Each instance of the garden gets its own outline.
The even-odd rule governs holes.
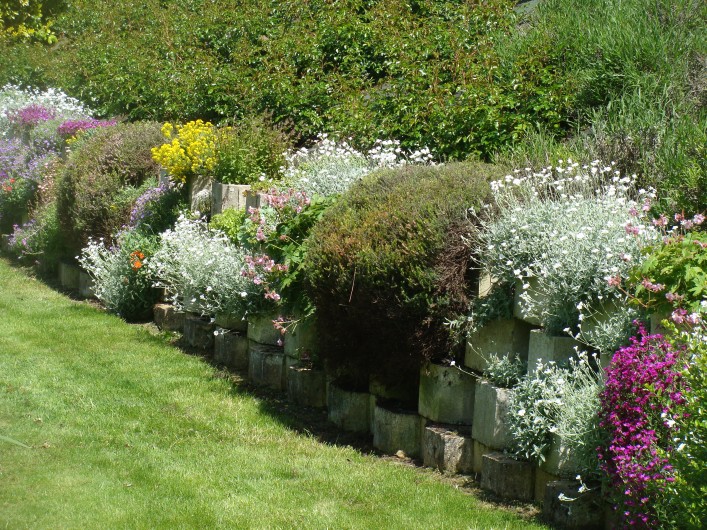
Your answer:
[[[707,517],[707,222],[706,6],[694,0],[609,1],[367,2],[243,2],[237,11],[224,1],[124,2],[115,7],[93,0],[9,3],[0,8],[0,228],[4,258],[0,263],[1,355],[0,472],[8,483],[0,519],[11,526],[416,527],[700,528]],[[323,441],[301,415],[325,420],[340,433]],[[444,482],[465,480],[462,492]],[[398,466],[371,455],[392,455]],[[76,299],[51,291],[37,279]]]

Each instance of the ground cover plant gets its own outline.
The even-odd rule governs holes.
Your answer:
[[[0,490],[0,521],[12,527],[116,527],[170,528],[186,525],[204,528],[242,527],[286,527],[409,528],[418,526],[454,528],[546,528],[502,510],[482,505],[471,496],[438,480],[433,474],[365,455],[349,447],[328,445],[305,433],[298,433],[288,419],[201,360],[168,346],[164,340],[85,304],[70,301],[0,259],[0,309],[4,317],[0,323],[0,453],[4,486]]]

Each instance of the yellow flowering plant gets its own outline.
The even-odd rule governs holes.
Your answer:
[[[159,147],[152,148],[152,158],[164,167],[176,183],[185,183],[196,175],[203,175],[212,171],[216,163],[216,145],[217,133],[215,127],[209,122],[205,122],[199,119],[182,125],[176,125],[176,134],[174,125],[168,122],[163,125],[162,132],[168,142]]]

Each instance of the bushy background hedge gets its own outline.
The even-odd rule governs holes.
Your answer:
[[[445,319],[468,308],[470,294],[470,251],[462,239],[462,234],[468,234],[467,208],[480,205],[489,195],[489,179],[499,177],[499,169],[489,165],[464,163],[435,167],[406,167],[374,173],[352,188],[326,212],[311,234],[304,267],[310,296],[315,304],[322,333],[322,357],[330,370],[345,372],[354,379],[353,384],[365,384],[370,374],[387,383],[415,383],[422,359],[452,358],[456,352],[443,325]]]

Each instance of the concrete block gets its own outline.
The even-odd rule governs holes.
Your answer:
[[[473,472],[480,474],[482,470],[483,457],[488,454],[495,452],[493,449],[481,443],[477,440],[474,440],[472,435],[473,445]]]
[[[248,322],[244,315],[217,314],[215,318],[215,326],[228,330],[246,333],[248,329]]]
[[[214,362],[224,365],[233,370],[247,370],[249,362],[249,345],[247,337],[243,334],[219,327],[216,327],[214,341]]]
[[[535,484],[534,501],[540,505],[544,504],[546,487],[549,482],[560,480],[560,478],[556,476],[546,472],[542,468],[538,467],[535,470]]]
[[[211,191],[212,196],[211,205],[211,216],[219,214],[228,209],[237,209],[242,210],[246,209],[246,198],[245,193],[250,190],[250,185],[224,184],[213,181]]]
[[[262,344],[249,340],[249,357],[248,372],[249,378],[255,385],[264,386],[276,390],[284,390],[286,386],[285,356],[281,348]]]
[[[266,205],[265,194],[251,191],[247,191],[245,196],[246,202],[245,206],[247,211],[251,208],[259,208]]]
[[[383,406],[379,403],[375,405],[372,433],[373,431],[373,446],[387,454],[396,454],[401,451],[410,457],[416,457],[420,455],[421,439],[421,417],[414,411],[397,410]]]
[[[274,327],[273,322],[277,316],[272,315],[250,315],[248,318],[248,327],[247,331],[248,339],[261,344],[276,346],[281,346],[283,339],[281,332]]]
[[[670,312],[664,312],[657,314],[651,314],[649,324],[650,330],[650,334],[665,334],[668,332],[662,324],[662,321],[670,317]]]
[[[187,343],[192,347],[213,352],[214,344],[214,324],[209,319],[205,319],[198,314],[190,313],[186,313],[184,323],[184,337]]]
[[[547,297],[538,291],[538,282],[536,278],[530,278],[525,281],[529,286],[527,290],[522,289],[523,283],[517,280],[516,285],[513,312],[514,317],[536,326],[542,325],[539,308],[547,305]]]
[[[95,298],[94,285],[94,279],[87,273],[83,271],[80,271],[79,276],[79,295],[84,298]]]
[[[78,266],[72,264],[60,263],[59,266],[59,279],[63,288],[78,291],[79,287],[79,282],[80,270]]]
[[[546,487],[545,498],[543,504],[543,514],[556,526],[569,529],[578,530],[600,529],[604,527],[605,507],[601,499],[599,488],[582,493],[577,492],[581,484],[576,480],[550,481]],[[573,500],[560,500],[566,497]]]
[[[4,252],[10,252],[11,248],[10,241],[11,235],[7,234],[3,234],[1,235],[0,236],[0,249]]]
[[[540,329],[530,331],[528,355],[528,372],[532,374],[537,373],[537,364],[540,361],[546,364],[551,361],[560,364],[564,364],[568,362],[570,358],[577,358],[575,347],[582,348],[582,345],[571,337],[567,336],[550,336]]]
[[[418,405],[418,412],[426,418],[435,422],[450,424],[471,425],[474,413],[476,378],[462,371],[456,367],[428,363],[421,369]]]
[[[501,453],[490,453],[482,457],[481,484],[482,488],[490,491],[496,495],[505,499],[524,501],[533,501],[535,485],[534,478],[534,466],[529,462],[516,460]]]
[[[312,407],[322,408],[326,407],[326,395],[327,391],[326,376],[323,371],[300,366],[296,364],[288,367],[287,376],[287,391],[289,400],[295,404]]]
[[[173,305],[161,303],[155,305],[153,308],[153,319],[158,328],[167,331],[181,331],[184,329],[185,313],[177,310]]]
[[[371,395],[367,392],[359,392],[346,390],[331,382],[328,388],[328,420],[343,429],[348,431],[361,432],[369,432],[371,425]]]
[[[491,354],[495,354],[501,357],[517,354],[522,360],[527,360],[530,330],[531,326],[526,322],[516,319],[496,319],[467,337],[466,349],[464,362],[467,367],[482,373],[486,368],[488,359]]]
[[[472,431],[472,437],[485,445],[497,450],[505,449],[510,437],[508,425],[509,403],[512,390],[496,387],[487,381],[481,380],[477,382]]]
[[[442,472],[451,474],[462,473],[468,474],[473,472],[473,451],[474,443],[469,431],[463,432],[452,426],[437,425],[427,425],[423,430],[422,447],[422,457],[424,465],[435,468]]]
[[[566,442],[560,437],[553,433],[552,441],[545,460],[540,466],[547,473],[563,478],[573,478],[582,473],[583,467],[579,461],[576,446]]]
[[[284,336],[284,352],[290,357],[303,360],[310,359],[317,356],[319,352],[317,321],[313,318],[308,319],[300,319]]]
[[[374,376],[371,376],[369,380],[369,393],[373,395],[377,400],[381,399],[391,401],[396,401],[410,408],[417,408],[419,396],[419,381],[404,381],[397,383],[384,383]]]

